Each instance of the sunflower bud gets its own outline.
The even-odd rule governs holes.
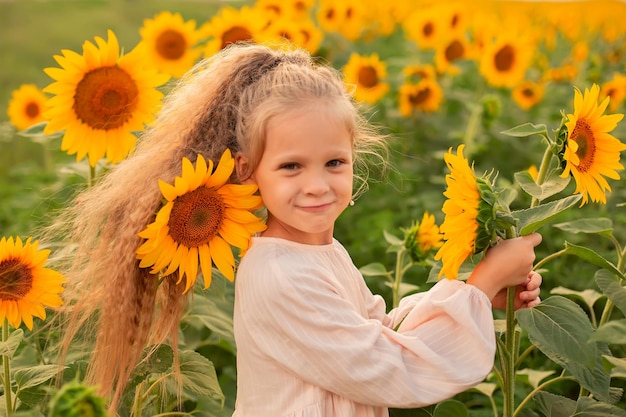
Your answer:
[[[95,388],[83,384],[77,381],[72,381],[64,385],[57,393],[51,402],[49,417],[107,417],[108,415],[102,398],[95,394]]]
[[[490,247],[500,237],[504,238],[508,229],[516,224],[514,217],[501,205],[491,183],[486,178],[476,178],[476,182],[480,196],[480,200],[478,206],[478,214],[476,220],[478,225],[476,237],[474,243],[474,253],[476,254],[484,251]]]
[[[439,228],[435,223],[435,216],[425,212],[422,219],[421,223],[415,223],[411,228],[404,230],[404,246],[414,263],[424,262],[432,250],[441,247],[442,243],[442,235],[439,230]]]
[[[491,126],[493,122],[499,118],[501,113],[501,102],[497,95],[490,94],[484,96],[482,100],[482,122],[485,127]]]

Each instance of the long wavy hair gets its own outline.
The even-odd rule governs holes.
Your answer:
[[[323,99],[333,103],[353,136],[355,159],[357,177],[355,192],[360,192],[367,184],[366,155],[378,156],[378,163],[385,164],[383,137],[364,119],[343,83],[340,73],[329,66],[319,64],[304,50],[278,50],[259,45],[236,44],[199,63],[178,81],[166,98],[154,124],[144,132],[134,153],[100,178],[94,186],[79,194],[71,205],[61,213],[51,230],[57,238],[62,237],[65,248],[60,269],[68,278],[65,294],[68,324],[61,348],[62,364],[76,339],[95,340],[86,378],[88,382],[98,386],[101,394],[110,398],[110,410],[117,408],[131,373],[147,347],[154,347],[168,340],[176,351],[178,326],[188,296],[183,294],[184,285],[176,285],[179,276],[175,273],[160,280],[145,268],[140,268],[135,253],[143,241],[137,234],[154,220],[162,198],[158,185],[158,179],[171,183],[181,170],[183,156],[194,162],[198,154],[217,162],[227,147],[234,154],[241,152],[247,156],[250,171],[239,175],[250,176],[264,153],[265,127],[269,119],[312,100]],[[234,173],[232,182],[239,181]]]

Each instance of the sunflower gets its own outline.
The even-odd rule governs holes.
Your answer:
[[[44,307],[58,307],[63,303],[59,295],[63,290],[62,285],[65,281],[65,277],[56,271],[44,267],[49,255],[50,250],[38,250],[38,241],[31,243],[30,237],[24,244],[19,237],[12,239],[3,237],[0,241],[0,324],[6,320],[15,328],[19,327],[22,321],[30,331],[33,326],[33,315],[45,320],[46,314]]]
[[[435,255],[435,260],[441,259],[443,264],[438,277],[444,275],[450,279],[456,279],[461,265],[468,257],[474,253],[474,246],[478,233],[478,215],[480,199],[480,195],[475,175],[463,153],[464,145],[459,145],[456,155],[452,154],[452,149],[443,157],[450,171],[446,176],[447,189],[444,194],[447,198],[444,203],[442,210],[445,215],[444,220],[440,227],[441,234],[443,232],[444,243]]]
[[[196,24],[194,20],[185,21],[179,13],[172,13],[168,11],[164,11],[155,16],[154,19],[145,19],[143,25],[140,29],[141,41],[137,47],[144,53],[150,63],[159,70],[175,77],[180,77],[195,64],[200,55],[201,51],[195,47],[200,38],[200,33],[196,28]]]
[[[476,177],[472,168],[463,154],[464,145],[459,145],[457,155],[453,155],[451,150],[443,157],[451,172],[446,176],[447,190],[443,193],[447,198],[443,205],[444,220],[440,227],[444,242],[435,255],[434,260],[442,260],[442,267],[439,273],[440,278],[443,274],[449,279],[456,279],[461,265],[469,256],[486,251],[497,239],[506,236],[507,231],[515,224],[515,219],[511,216],[508,207],[500,202],[488,177]]]
[[[408,252],[411,258],[415,262],[419,262],[425,260],[431,250],[440,248],[443,243],[442,236],[438,227],[435,221],[435,216],[425,211],[421,222],[416,223],[409,229],[405,231],[404,242],[404,246]]]
[[[443,98],[443,91],[441,87],[435,79],[425,78],[415,84],[409,83],[400,86],[399,91],[399,110],[403,117],[410,117],[414,111],[433,112],[438,110]]]
[[[354,97],[359,101],[374,104],[380,100],[389,90],[389,84],[383,81],[387,76],[386,64],[380,60],[378,54],[374,53],[368,56],[363,56],[357,53],[352,53],[343,69],[345,83],[354,87]]]
[[[612,79],[607,81],[602,84],[599,96],[602,100],[606,97],[610,97],[609,111],[616,111],[626,98],[626,76],[619,73],[615,73]]]
[[[273,46],[280,45],[294,45],[298,47],[303,48],[306,42],[305,33],[300,28],[300,24],[284,17],[277,17],[262,32],[259,36],[260,43],[266,43]]]
[[[135,146],[136,138],[132,132],[143,130],[146,124],[152,121],[163,96],[156,88],[166,83],[170,76],[145,67],[143,55],[133,51],[120,57],[118,40],[112,31],[108,31],[108,42],[96,36],[96,46],[87,40],[83,45],[83,56],[69,50],[62,50],[63,56],[55,55],[55,59],[62,68],[47,68],[43,71],[56,81],[45,87],[43,91],[56,95],[48,100],[44,116],[49,122],[43,132],[47,134],[65,130],[60,148],[71,155],[75,153],[78,162],[87,156],[91,166],[95,166],[98,161],[105,156],[108,162],[115,163],[123,160]]]
[[[527,110],[539,103],[543,99],[544,91],[544,86],[542,82],[524,81],[513,89],[511,94],[514,100],[522,109]]]
[[[268,26],[269,18],[265,10],[244,6],[239,9],[232,7],[222,7],[216,15],[208,22],[201,26],[200,31],[203,37],[208,38],[204,51],[204,56],[211,56],[222,49],[231,44],[242,41],[253,42],[257,41],[261,32]]]
[[[533,57],[533,52],[536,48],[528,36],[516,34],[513,30],[511,33],[503,33],[498,36],[492,41],[483,46],[479,67],[480,72],[490,85],[497,87],[506,87],[511,88],[518,84],[524,79],[526,72],[530,65]]]
[[[208,165],[202,155],[198,155],[195,167],[187,158],[183,158],[181,176],[176,178],[173,185],[159,180],[160,189],[167,202],[157,213],[155,221],[138,234],[146,240],[135,252],[142,268],[152,267],[151,273],[156,274],[162,271],[163,277],[178,271],[178,283],[185,276],[185,293],[195,284],[199,264],[203,275],[205,288],[210,287],[212,275],[212,263],[229,281],[234,279],[235,260],[230,245],[237,247],[243,252],[248,249],[251,236],[265,229],[265,224],[249,211],[259,208],[262,204],[260,196],[253,195],[257,189],[256,185],[227,184],[235,164],[230,152],[226,149],[214,171],[212,160]]]
[[[463,35],[455,36],[449,38],[447,42],[443,42],[435,48],[435,64],[439,73],[443,73],[458,74],[461,70],[453,64],[456,62],[468,59],[471,55],[470,49],[470,45]]]
[[[611,99],[607,96],[598,106],[598,101],[600,89],[596,83],[589,89],[585,89],[584,96],[579,89],[575,87],[574,112],[568,115],[565,124],[568,133],[561,155],[564,167],[561,177],[570,175],[574,177],[576,184],[575,193],[582,193],[582,206],[590,199],[595,202],[606,203],[606,192],[612,190],[605,178],[617,179],[621,178],[616,171],[625,169],[620,162],[620,152],[626,149],[626,145],[610,134],[622,118],[623,114],[603,115]]]
[[[13,91],[11,99],[8,105],[7,114],[11,123],[19,130],[24,130],[36,124],[44,121],[43,112],[47,98],[41,90],[34,84],[23,84],[18,89]]]
[[[402,22],[402,26],[406,35],[406,38],[416,43],[420,49],[426,50],[434,48],[440,42],[440,38],[443,34],[448,33],[448,27],[447,22],[442,22],[443,17],[440,15],[440,11],[438,7],[432,6],[415,10]]]

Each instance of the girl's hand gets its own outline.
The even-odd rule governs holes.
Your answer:
[[[540,297],[540,288],[542,281],[541,275],[534,271],[533,271],[528,274],[528,280],[523,284],[516,286],[516,292],[514,306],[515,310],[522,308],[533,307],[537,305],[541,302]],[[503,310],[506,308],[507,292],[506,288],[500,291],[492,300],[492,305],[494,308]]]
[[[484,257],[478,264],[473,271],[467,282],[469,284],[481,289],[492,301],[501,290],[513,286],[526,285],[535,260],[534,248],[541,242],[542,238],[537,232],[526,236],[502,240],[488,250]]]

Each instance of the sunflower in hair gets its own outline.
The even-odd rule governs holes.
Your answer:
[[[189,159],[183,158],[181,176],[176,177],[173,185],[159,179],[159,186],[163,196],[167,201],[157,213],[155,221],[138,235],[147,240],[137,249],[136,254],[142,268],[152,267],[151,273],[166,276],[178,271],[178,284],[185,278],[185,293],[194,286],[199,266],[204,277],[204,285],[207,289],[211,285],[213,263],[229,281],[234,280],[235,259],[233,254],[232,247],[240,248],[240,255],[248,249],[251,236],[265,229],[265,224],[250,211],[260,208],[262,204],[260,196],[254,195],[257,190],[257,185],[243,185],[227,183],[234,169],[234,160],[229,150],[226,149],[214,171],[212,161],[206,162],[202,155],[198,155],[195,166]]]

